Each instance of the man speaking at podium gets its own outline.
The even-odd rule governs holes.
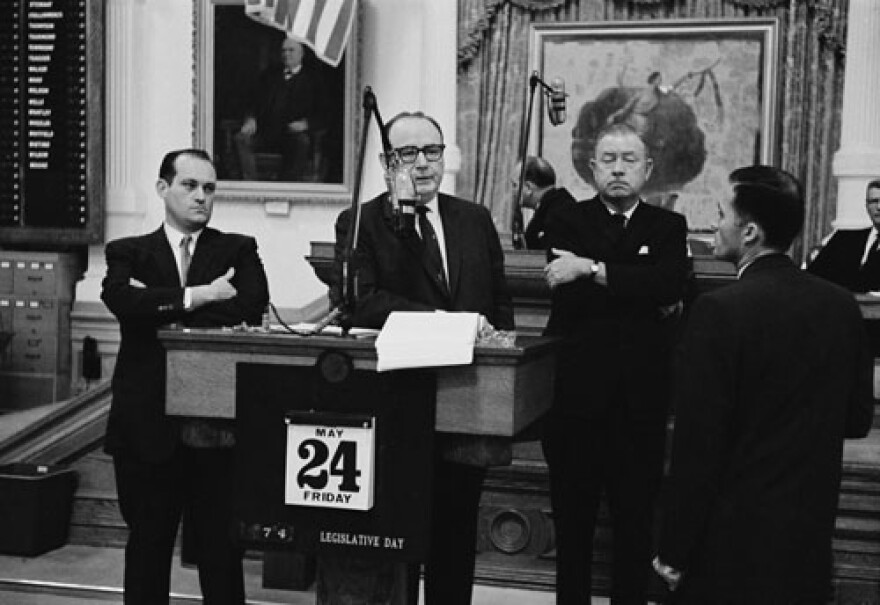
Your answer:
[[[482,206],[438,192],[444,174],[443,137],[439,124],[432,118],[419,112],[398,114],[386,126],[387,137],[400,164],[411,173],[415,195],[412,224],[402,229],[395,218],[395,204],[387,193],[363,204],[355,264],[358,280],[357,299],[352,318],[355,326],[381,328],[391,311],[468,311],[482,314],[496,329],[514,329],[513,307],[504,276],[504,256],[490,213]],[[425,593],[427,605],[466,605],[470,603],[474,570],[478,507],[485,470],[478,467],[443,460],[443,435],[438,435],[434,467],[434,494],[430,553],[425,564]],[[350,209],[341,212],[336,225],[337,262],[342,256],[352,219]],[[333,304],[341,302],[340,283],[330,289]],[[410,603],[415,603],[418,575],[413,573],[415,586],[410,586]],[[383,168],[390,158],[382,157]]]
[[[125,554],[124,587],[125,604],[168,604],[170,569],[177,530],[184,507],[190,512],[200,584],[205,603],[239,605],[244,603],[242,552],[231,537],[231,482],[233,433],[189,419],[179,425],[165,415],[165,353],[156,332],[162,326],[174,323],[192,327],[219,327],[250,323],[258,325],[269,298],[266,276],[253,238],[207,228],[211,216],[217,176],[209,155],[199,149],[168,152],[161,164],[156,189],[165,204],[165,224],[150,234],[114,240],[106,246],[107,273],[103,281],[102,299],[120,323],[121,341],[112,382],[112,400],[104,449],[113,456],[120,510],[129,530]]]

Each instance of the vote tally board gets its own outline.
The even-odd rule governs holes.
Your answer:
[[[6,242],[43,242],[93,243],[101,241],[103,198],[103,20],[104,4],[102,0],[1,0],[0,5],[0,239]]]
[[[236,432],[235,511],[242,543],[256,549],[287,550],[400,561],[422,561],[427,551],[431,501],[436,390],[436,375],[430,370],[379,373],[362,369],[328,376],[318,360],[313,367],[252,363],[236,363]]]
[[[375,437],[375,416],[332,414],[311,411],[307,412],[287,412],[286,417],[287,431],[285,489],[285,504],[312,507],[321,507],[364,511],[372,508],[374,495]]]

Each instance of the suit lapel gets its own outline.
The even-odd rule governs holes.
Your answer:
[[[422,257],[421,244],[417,233],[413,229],[413,233],[400,235],[396,232],[395,228],[393,212],[391,200],[386,193],[382,206],[382,217],[388,229],[394,236],[398,238],[404,248],[420,262]]]
[[[648,232],[652,231],[653,223],[651,210],[643,200],[638,205],[633,213],[623,237],[622,241],[637,242],[645,241]]]
[[[147,241],[151,253],[155,258],[155,266],[158,270],[162,285],[180,285],[180,275],[176,260],[163,227],[161,225],[159,229],[150,234]]]
[[[189,270],[187,283],[195,285],[208,283],[214,279],[218,275],[210,275],[211,260],[219,257],[212,252],[216,245],[218,232],[213,229],[205,227],[196,241],[196,245]]]
[[[423,245],[418,233],[414,231],[411,235],[405,235],[401,236],[395,233],[391,203],[386,194],[382,210],[384,222],[391,233],[400,241],[403,248],[414,257],[414,261],[420,265],[429,281],[445,298],[450,299],[450,293],[438,280],[426,263],[423,251]],[[455,213],[450,211],[442,196],[438,196],[438,207],[446,238],[447,262],[449,270],[448,282],[451,290],[453,281],[453,254],[451,250],[451,241],[447,235],[456,227],[446,227],[450,224],[454,225],[456,221]],[[452,246],[456,253],[460,258],[460,252],[456,246]]]
[[[457,290],[463,256],[461,237],[450,237],[451,233],[461,233],[459,226],[460,218],[443,195],[438,195],[438,208],[443,228],[446,251],[448,291],[441,284],[432,279],[449,300],[454,300]]]
[[[593,225],[599,237],[603,242],[602,248],[609,249],[616,246],[618,239],[617,234],[611,221],[609,211],[597,196],[590,202],[585,203],[584,210],[588,215],[587,225]]]

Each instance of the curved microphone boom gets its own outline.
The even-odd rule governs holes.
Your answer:
[[[534,94],[539,83],[545,96],[549,120],[554,127],[566,122],[566,94],[564,80],[560,77],[554,78],[551,86],[544,82],[536,70],[529,78],[529,92],[527,109],[523,122],[521,134],[520,155],[519,159],[520,171],[511,228],[513,248],[518,249],[525,247],[521,215],[523,188],[525,176],[528,144],[534,100]]]
[[[383,150],[387,155],[393,153],[379,112],[375,95],[368,85],[364,90],[362,103],[363,118],[357,154],[350,211],[350,224],[343,249],[337,254],[339,299],[334,308],[308,332],[308,335],[318,334],[328,325],[335,323],[341,327],[343,336],[347,336],[353,324],[353,316],[357,298],[358,282],[358,269],[356,261],[361,217],[360,193],[363,175],[368,129],[371,118],[375,117],[382,138]]]

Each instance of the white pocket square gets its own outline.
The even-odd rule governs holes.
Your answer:
[[[650,253],[649,247],[646,245],[642,245],[638,252],[639,255],[646,255]]]

